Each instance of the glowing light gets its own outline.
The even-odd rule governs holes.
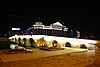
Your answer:
[[[25,38],[28,39],[33,38],[35,42],[38,42],[39,39],[43,37],[46,42],[53,42],[51,41],[55,40],[59,43],[57,44],[64,44],[64,46],[66,42],[68,42],[72,45],[71,46],[75,47],[79,47],[81,43],[82,44],[85,44],[88,49],[89,46],[90,48],[92,44],[93,45],[97,43],[97,41],[95,40],[81,39],[74,38],[60,37],[54,36],[40,35],[31,35],[33,36],[29,35],[16,35],[9,38],[9,39],[13,40],[11,39],[14,38],[18,39],[20,36],[21,39]],[[44,45],[43,43],[42,45]],[[50,44],[49,45],[50,47]]]
[[[37,41],[38,46],[45,46],[45,41],[43,37],[41,38]]]
[[[9,38],[9,39],[17,37],[18,39],[18,37],[23,38],[28,38],[32,37],[36,39],[43,37],[45,38],[43,39],[49,40],[49,41],[53,39],[54,40],[63,41],[74,42],[87,43],[96,44],[98,42],[94,40],[81,39],[70,38],[64,37],[51,36],[41,35],[31,35],[33,36],[29,35],[22,35],[24,36],[18,35],[16,35]]]
[[[20,28],[12,28],[12,30],[20,30]]]
[[[52,25],[56,25],[63,26],[61,23],[57,22]]]
[[[53,40],[52,43],[52,47],[57,47],[58,43],[56,40]]]

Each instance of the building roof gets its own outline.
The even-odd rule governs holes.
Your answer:
[[[53,23],[53,25],[58,26],[63,26],[61,23],[57,22],[55,23]]]
[[[37,22],[34,24],[38,25],[42,25],[42,22]]]
[[[37,22],[32,26],[45,26],[41,24],[43,23],[41,22]]]

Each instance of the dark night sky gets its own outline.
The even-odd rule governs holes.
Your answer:
[[[34,21],[38,21],[38,17],[40,17],[40,18],[43,23],[44,24],[48,25],[53,23],[54,22],[58,21],[62,23],[65,22],[66,27],[70,27],[79,29],[80,31],[89,32],[99,33],[98,29],[99,27],[99,19],[95,17],[97,17],[97,12],[96,1],[89,1],[88,3],[88,1],[85,3],[77,3],[73,4],[75,3],[67,4],[29,4],[25,3],[21,4],[21,3],[19,4],[15,2],[13,2],[4,8],[1,8],[2,12],[1,10],[1,17],[2,17],[0,21],[1,23],[0,22],[0,27],[2,31],[0,32],[5,32],[11,29],[11,27],[16,27],[27,28],[31,26],[36,22]]]

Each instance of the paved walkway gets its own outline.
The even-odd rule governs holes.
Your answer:
[[[18,54],[6,55],[1,49],[0,51],[0,55],[1,61],[0,65],[1,65],[0,67],[24,67],[22,66],[27,67],[100,67],[100,42],[99,44],[100,40],[96,46],[98,47],[98,48],[94,50],[88,50],[84,49],[83,51],[83,49],[67,48],[65,50],[51,51],[46,51],[37,49],[33,49],[33,53],[22,53]]]
[[[0,54],[0,56],[3,62],[9,62],[14,61],[25,60],[29,59],[40,58],[52,56],[64,54],[69,53],[83,51],[87,51],[87,49],[82,49],[70,48],[66,48],[63,50],[50,51],[40,50],[36,48],[31,50],[33,50],[33,53],[26,53],[12,54],[5,54],[1,49]]]

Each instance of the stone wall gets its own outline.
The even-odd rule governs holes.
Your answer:
[[[71,47],[76,48],[80,48],[81,43],[82,44],[86,45],[86,46],[88,49],[93,48],[95,48],[96,41],[94,40],[78,39],[74,38],[60,37],[53,36],[39,35],[15,35],[17,36],[13,36],[9,38],[10,40],[16,42],[18,45],[19,42],[18,43],[19,39],[18,41],[19,37],[21,39],[20,42],[23,44],[21,45],[26,44],[28,46],[34,45],[35,47],[39,47],[38,40],[42,38],[44,39],[45,43],[42,42],[44,40],[41,40],[41,44],[41,45],[45,45],[44,44],[48,47],[52,47],[54,45],[52,43],[54,40],[58,42],[57,47],[65,47],[65,43],[68,42],[71,44]],[[30,41],[31,38],[32,41]],[[33,40],[33,44],[32,42]],[[24,39],[24,40],[23,41],[23,39]]]

